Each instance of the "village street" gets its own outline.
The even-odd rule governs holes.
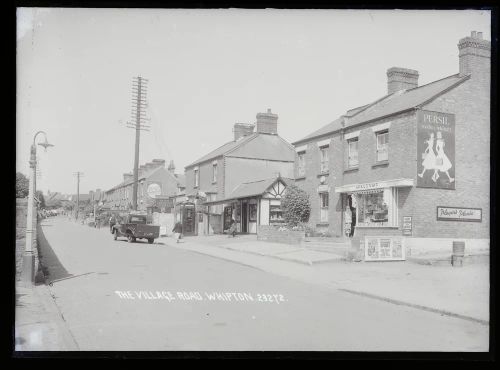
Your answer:
[[[256,350],[389,351],[483,351],[488,349],[488,327],[477,323],[375,300],[275,275],[247,266],[182,249],[184,244],[175,245],[160,239],[151,245],[146,242],[128,243],[125,239],[114,241],[108,230],[92,228],[70,221],[63,216],[44,220],[41,224],[43,261],[49,270],[50,291],[78,350]],[[184,246],[190,241],[186,237]]]

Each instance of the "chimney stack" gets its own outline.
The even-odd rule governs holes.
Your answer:
[[[418,87],[418,79],[419,75],[418,71],[404,68],[397,67],[393,67],[387,70],[388,84],[388,94],[391,94],[401,90],[404,90]]]
[[[129,173],[124,173],[123,176],[123,181],[126,181],[133,180],[133,174]]]
[[[247,136],[252,134],[254,129],[255,124],[241,123],[235,123],[233,128],[234,134],[234,141],[236,141],[242,137]]]
[[[257,132],[260,133],[277,134],[277,125],[278,115],[271,112],[271,109],[267,109],[267,113],[259,113],[256,115],[257,121],[256,123],[257,127]]]
[[[168,168],[168,170],[171,174],[175,174],[175,166],[173,160],[170,160]]]
[[[142,175],[146,170],[146,166],[144,165],[140,165],[138,169],[138,177],[140,178]]]
[[[165,168],[165,160],[161,159],[153,159],[152,162],[155,168],[161,167]]]
[[[462,76],[471,75],[472,77],[477,76],[477,74],[485,73],[490,74],[491,52],[491,42],[483,39],[483,34],[480,32],[472,31],[470,37],[466,37],[461,39],[458,44],[459,54],[459,74]]]

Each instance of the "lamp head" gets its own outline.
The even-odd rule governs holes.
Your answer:
[[[48,143],[46,136],[45,139],[46,140],[42,143],[37,144],[43,147],[44,147],[45,151],[45,153],[48,147],[52,147],[55,145]]]

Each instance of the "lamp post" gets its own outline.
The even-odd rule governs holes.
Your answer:
[[[33,233],[36,232],[36,221],[33,223],[33,211],[34,195],[36,191],[36,139],[39,134],[43,133],[45,137],[45,142],[37,144],[46,149],[53,145],[48,143],[46,135],[44,131],[38,131],[34,137],[30,152],[30,160],[29,162],[31,171],[29,185],[28,206],[27,213],[26,236],[25,250],[23,256],[23,273],[22,275],[23,281],[27,286],[31,286],[34,281],[34,275],[35,262],[33,250]]]

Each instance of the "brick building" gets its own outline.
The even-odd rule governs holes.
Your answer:
[[[278,217],[278,210],[274,218],[270,215],[279,204],[279,198],[286,183],[293,181],[294,163],[294,147],[278,135],[278,116],[269,110],[265,113],[258,113],[256,124],[234,123],[234,139],[185,167],[186,184],[185,203],[179,203],[179,216],[185,225],[184,232],[187,235],[221,233],[228,228],[231,217],[236,220],[238,232],[247,233],[256,233],[258,224],[262,223],[267,224]],[[267,190],[273,189],[275,185],[280,188],[270,209],[267,199]]]
[[[469,247],[489,247],[490,179],[490,41],[484,40],[481,32],[472,32],[471,36],[459,40],[458,73],[418,87],[418,71],[394,67],[387,70],[388,84],[387,94],[369,104],[349,110],[338,119],[294,143],[296,154],[295,183],[311,195],[312,209],[310,223],[312,227],[329,232],[336,236],[350,236],[353,249],[358,256],[366,259],[401,258],[422,248],[451,248],[451,240],[465,240]]]
[[[139,166],[137,194],[137,210],[144,211],[149,207],[154,205],[154,199],[162,199],[174,196],[183,190],[183,176],[175,174],[175,167],[171,161],[167,170],[165,167],[165,160],[161,159],[153,159],[153,161]],[[133,173],[125,173],[121,183],[106,191],[102,199],[105,209],[127,211],[131,209],[133,198]]]

